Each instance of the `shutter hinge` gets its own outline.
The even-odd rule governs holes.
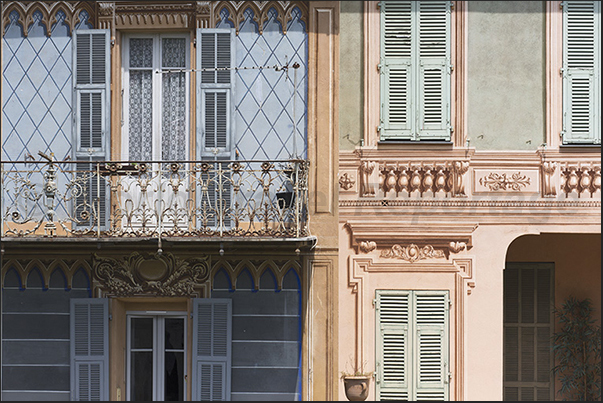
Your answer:
[[[562,67],[561,67],[559,72],[560,76],[563,76],[565,69]]]
[[[449,297],[448,299],[448,308],[449,310],[452,306],[452,301]]]
[[[380,75],[382,72],[382,64],[380,63],[378,64],[377,65],[377,70]]]
[[[377,2],[376,6],[378,9],[382,7],[382,2]]]
[[[565,131],[561,131],[560,130],[559,135],[562,140],[565,134]]]
[[[193,46],[196,47],[197,43],[196,37],[194,38],[193,39]]]
[[[113,318],[111,313],[110,315],[109,313],[108,317],[109,321],[112,321]]]
[[[190,315],[190,319],[193,319],[193,312],[191,312]]]
[[[454,3],[452,0],[450,3],[450,10],[454,10]]]
[[[559,4],[559,8],[562,9],[564,8],[565,4],[565,2],[560,2]]]
[[[373,307],[376,307],[377,300],[376,299],[372,299],[372,303]]]

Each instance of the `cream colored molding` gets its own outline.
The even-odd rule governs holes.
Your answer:
[[[453,360],[450,369],[453,374],[454,394],[450,396],[450,400],[464,400],[464,332],[465,328],[464,321],[465,300],[475,286],[475,280],[473,280],[473,257],[466,258],[443,262],[419,262],[415,264],[401,264],[396,261],[377,262],[371,257],[362,257],[351,255],[348,259],[348,286],[355,299],[354,305],[355,327],[354,341],[355,361],[356,365],[366,362],[367,358],[373,356],[372,346],[367,346],[365,339],[375,331],[374,324],[366,320],[365,313],[371,306],[375,291],[370,285],[369,277],[384,274],[391,278],[393,283],[398,283],[397,275],[404,273],[434,273],[449,274],[454,276],[454,287],[451,291],[452,307],[455,320],[450,324],[451,331],[454,335],[454,344],[451,348]]]
[[[380,112],[380,78],[377,66],[380,62],[380,10],[377,1],[364,1],[364,84],[364,127],[363,146],[370,148],[378,147],[379,135],[378,131]],[[451,123],[453,130],[451,138],[455,147],[464,147],[466,139],[466,127],[467,71],[466,67],[467,61],[467,30],[466,30],[468,15],[465,2],[461,1],[453,1],[451,25],[451,53],[453,70],[451,76]]]
[[[33,14],[38,10],[42,16],[40,23],[45,26],[47,35],[51,37],[52,29],[52,25],[57,23],[56,14],[59,10],[65,12],[65,18],[64,22],[69,26],[70,32],[74,31],[76,25],[81,22],[79,14],[83,11],[87,11],[89,15],[89,22],[96,27],[95,16],[95,6],[93,1],[2,1],[2,33],[4,34],[8,26],[14,22],[20,24],[23,29],[23,33],[27,38],[29,26],[34,22]],[[18,18],[15,20],[11,20],[11,14],[16,10]]]
[[[287,34],[287,25],[293,18],[292,13],[293,9],[297,7],[301,13],[301,19],[308,27],[308,13],[309,11],[308,2],[300,1],[222,1],[216,2],[212,2],[213,10],[211,14],[214,22],[214,25],[221,21],[220,12],[225,8],[228,10],[230,22],[234,25],[237,36],[243,22],[246,20],[245,13],[247,9],[253,10],[253,18],[258,27],[260,35],[263,34],[263,27],[265,23],[269,19],[268,15],[269,9],[274,8],[277,12],[277,19],[280,23],[284,34]]]
[[[216,25],[212,23],[211,14],[212,16],[211,9],[211,1],[196,1],[196,28],[200,29],[201,28],[208,28]]]
[[[437,252],[430,257],[448,257],[449,252],[456,253],[472,247],[472,234],[477,228],[478,224],[436,222],[431,222],[422,224],[406,225],[396,221],[350,219],[344,223],[344,227],[349,231],[352,246],[358,251],[367,253],[379,248],[389,250],[381,252],[383,257],[400,257],[406,260],[401,252],[405,252],[407,256],[415,256],[415,253],[409,254],[409,247],[403,248],[399,245],[409,245],[417,249],[417,254],[421,253],[415,244],[427,245],[426,248],[435,248],[442,252],[442,256]],[[428,250],[421,250],[427,257]],[[367,246],[375,244],[369,251]]]
[[[347,201],[353,198],[383,198],[384,205],[390,205],[393,200],[415,199],[428,200],[440,200],[448,198],[463,198],[470,200],[477,195],[482,201],[485,196],[495,200],[513,194],[519,194],[557,200],[570,199],[574,197],[601,199],[600,184],[600,153],[586,150],[570,152],[540,148],[535,152],[513,151],[476,151],[472,149],[440,151],[423,146],[414,151],[397,149],[359,149],[341,152],[339,160],[340,172],[355,172],[358,176],[358,188],[340,192],[340,205],[351,205]]]
[[[104,29],[111,29],[111,36],[114,41],[115,37],[115,2],[97,2],[98,14],[98,24],[99,28]]]

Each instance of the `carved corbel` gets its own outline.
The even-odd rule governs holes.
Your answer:
[[[469,165],[469,161],[454,161],[452,164],[452,197],[462,197],[466,196],[465,191],[465,185],[464,174],[468,171]]]
[[[557,162],[546,161],[542,163],[543,189],[543,197],[556,197],[556,190],[554,184],[554,175],[556,171],[557,167]]]
[[[361,241],[358,246],[359,246],[359,250],[364,253],[369,253],[376,249],[378,247],[377,246],[376,242],[372,241]]]
[[[115,26],[115,2],[97,2],[98,12],[98,23],[100,29],[110,29],[112,38],[114,38]]]
[[[196,28],[206,28],[210,27],[211,8],[210,1],[196,1]]]
[[[374,175],[379,173],[375,169],[376,163],[373,161],[363,161],[360,166],[360,179],[361,177],[360,186],[360,197],[374,197],[376,192],[374,184],[378,182]]]

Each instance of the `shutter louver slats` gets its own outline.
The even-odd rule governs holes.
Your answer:
[[[505,400],[554,400],[553,384],[551,376],[552,356],[550,341],[552,331],[551,312],[553,293],[553,269],[550,264],[540,263],[507,263],[504,273],[504,350],[503,383]]]
[[[405,2],[383,1],[382,5],[381,18],[381,97],[381,139],[418,140],[450,140],[450,100],[450,1],[427,1]]]
[[[90,401],[108,400],[108,301],[104,299],[71,299],[71,306],[71,383],[72,399]]]
[[[229,68],[231,61],[231,37],[230,33],[216,33],[216,66],[218,69],[223,68]],[[230,83],[231,75],[231,71],[227,70],[218,70],[216,73],[216,83],[225,84]]]
[[[565,1],[564,5],[563,40],[564,45],[563,58],[564,69],[563,82],[564,103],[563,140],[564,144],[600,144],[600,124],[597,120],[595,114],[600,108],[600,12],[600,2],[590,1]]]
[[[446,400],[448,396],[446,377],[447,343],[447,308],[448,298],[445,292],[401,291],[377,291],[378,351],[378,370],[377,395],[380,400]]]
[[[193,354],[193,400],[207,401],[212,400],[230,400],[231,341],[232,337],[231,323],[232,311],[232,302],[228,299],[194,299],[193,318],[193,342],[195,354]]]
[[[91,73],[90,69],[91,59],[91,51],[90,34],[78,33],[76,38],[76,45],[77,49],[76,58],[76,84],[91,84]]]

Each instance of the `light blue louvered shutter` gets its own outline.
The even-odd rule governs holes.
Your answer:
[[[192,371],[193,381],[192,400],[203,401],[217,400],[221,401],[230,400],[231,358],[232,324],[232,301],[228,299],[207,299],[195,298],[193,302],[193,354]]]
[[[409,371],[410,359],[409,323],[410,307],[409,302],[410,296],[408,292],[378,290],[376,295],[377,323],[377,341],[376,346],[377,350],[376,375],[376,391],[378,400],[409,400],[410,394],[410,383],[412,379],[412,372]]]
[[[413,111],[415,107],[415,101],[413,96],[412,63],[412,43],[413,39],[412,6],[412,1],[381,1],[380,23],[381,35],[380,75],[381,115],[379,128],[381,139],[404,139],[408,140],[413,138]]]
[[[110,30],[94,29],[92,30],[74,30],[73,70],[74,98],[75,157],[99,156],[107,157],[109,146],[110,114]]]
[[[600,82],[601,67],[600,62],[600,1],[563,1],[563,124],[562,135],[564,144],[601,144],[600,119],[595,114],[599,113],[601,105],[600,100],[601,95]]]
[[[415,394],[412,400],[448,400],[448,385],[449,381],[448,370],[448,293],[437,291],[415,291],[415,303],[414,316],[415,328],[413,349],[414,353],[415,383]]]
[[[108,214],[108,196],[107,185],[104,179],[97,180],[96,173],[96,165],[90,161],[109,161],[110,137],[110,30],[92,29],[94,30],[74,30],[74,45],[73,59],[74,108],[73,112],[74,124],[74,159],[79,163],[74,167],[78,169],[77,180],[80,191],[73,202],[73,214],[77,227],[87,227],[94,226],[100,221],[102,228],[106,225],[105,221]]]
[[[71,376],[71,399],[78,401],[105,401],[109,399],[109,348],[108,325],[108,299],[87,299],[70,299],[70,346],[71,364],[70,368]]]
[[[201,106],[197,110],[197,138],[199,154],[198,159],[210,159],[217,156],[225,156],[230,158],[231,154],[232,133],[233,129],[231,105],[234,80],[234,70],[230,69],[234,64],[234,52],[232,51],[234,39],[234,29],[197,29],[197,68],[202,70],[197,72],[197,104]]]
[[[450,140],[450,75],[451,71],[450,60],[450,39],[451,1],[421,1],[415,3],[418,8],[416,16],[418,44],[418,64],[417,68],[418,80],[418,123],[416,140]]]

